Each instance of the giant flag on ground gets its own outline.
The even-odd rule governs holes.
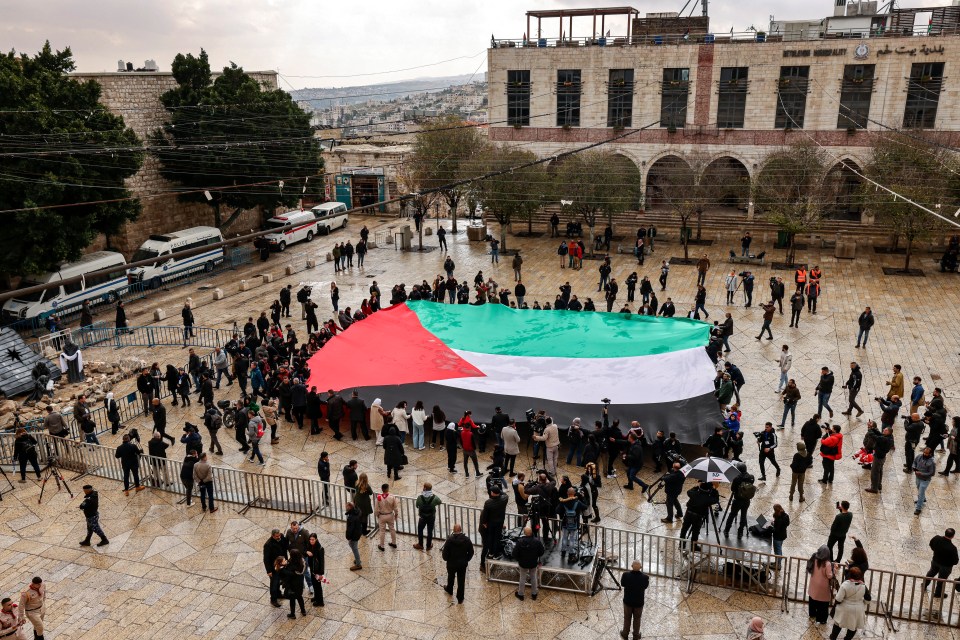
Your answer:
[[[611,400],[610,415],[628,429],[630,420],[638,419],[651,436],[658,429],[677,432],[681,441],[700,444],[720,421],[718,406],[713,394],[715,370],[703,347],[708,342],[710,325],[694,320],[596,312],[521,310],[499,305],[451,305],[420,301],[397,305],[373,314],[336,337],[310,359],[310,386],[348,392],[357,387],[368,402],[380,396],[386,408],[401,400],[423,400],[428,409],[438,403],[449,417],[458,418],[466,408],[474,411],[479,422],[497,406],[521,421],[526,409],[544,409],[563,425],[580,416],[588,428],[600,415],[603,397]]]

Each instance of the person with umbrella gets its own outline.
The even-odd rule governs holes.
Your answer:
[[[713,505],[719,505],[719,494],[715,486],[721,482],[731,482],[740,475],[740,470],[724,458],[704,457],[696,460],[680,469],[686,478],[698,480],[700,484],[687,492],[689,498],[680,533],[681,538],[685,538],[689,531],[692,535],[692,539],[695,544],[698,539],[700,530],[707,518]]]

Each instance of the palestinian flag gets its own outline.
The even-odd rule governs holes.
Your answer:
[[[348,328],[311,358],[309,386],[348,392],[357,387],[368,403],[380,396],[386,409],[404,399],[411,405],[422,399],[428,412],[435,403],[451,418],[458,419],[467,408],[473,410],[478,423],[497,406],[521,422],[527,409],[543,409],[564,427],[575,417],[581,417],[587,429],[600,416],[603,397],[611,399],[610,418],[619,418],[625,432],[631,420],[639,420],[651,437],[656,430],[675,431],[682,441],[700,444],[721,420],[714,392],[715,370],[704,349],[709,339],[710,324],[683,318],[663,318],[615,313],[512,309],[501,304],[455,305],[419,301],[391,306]]]

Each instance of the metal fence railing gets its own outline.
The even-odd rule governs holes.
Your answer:
[[[589,534],[612,569],[625,570],[633,560],[639,560],[649,575],[685,581],[689,592],[698,583],[782,598],[783,610],[788,611],[789,603],[806,601],[807,587],[806,558],[783,557],[781,569],[776,569],[778,557],[771,553],[746,551],[702,542],[692,549],[689,542],[674,537],[589,525]],[[213,470],[215,500],[241,506],[241,513],[252,507],[281,511],[305,518],[320,517],[345,521],[345,504],[353,498],[353,491],[344,486],[310,479],[276,476],[217,467]],[[955,626],[958,622],[956,595],[952,580],[927,578],[870,568],[865,581],[872,594],[867,613],[885,617],[885,623],[895,630],[893,619],[930,624]],[[46,465],[54,457],[60,467],[82,474],[123,482],[124,473],[114,449],[37,433],[40,462]],[[180,479],[181,461],[142,456],[138,464],[142,483],[155,489],[185,495],[186,489]],[[453,524],[459,524],[475,544],[479,544],[479,508],[443,503],[438,509],[434,538],[444,539],[452,532]],[[399,496],[398,533],[416,535],[417,518],[415,498]],[[13,434],[0,434],[0,459],[7,465],[12,461]],[[519,526],[524,516],[508,513],[507,527]],[[932,597],[934,590],[942,590],[943,598]]]

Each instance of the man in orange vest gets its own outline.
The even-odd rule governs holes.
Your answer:
[[[797,290],[801,292],[804,288],[807,280],[807,273],[806,264],[796,270],[795,275],[795,282],[797,286]]]

